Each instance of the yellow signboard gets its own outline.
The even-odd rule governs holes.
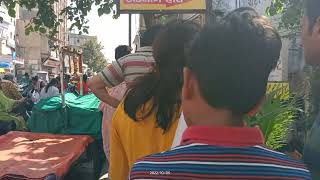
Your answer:
[[[285,100],[289,98],[290,97],[289,84],[290,83],[284,82],[280,82],[278,83],[268,83],[267,89],[267,93],[269,94],[271,93],[275,93],[275,96],[279,96],[281,98],[279,99]]]
[[[191,11],[189,12],[196,11],[205,11],[206,9],[206,0],[120,0],[119,9],[120,7],[120,12],[131,12],[156,11],[160,12],[164,11]]]

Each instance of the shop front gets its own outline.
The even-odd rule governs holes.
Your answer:
[[[11,55],[0,55],[0,72],[1,74],[8,73],[14,73],[14,68],[13,64],[12,57]]]
[[[55,77],[59,72],[60,62],[58,58],[51,57],[49,58],[43,62],[43,68],[44,66],[43,70],[46,70],[48,73],[50,79]]]

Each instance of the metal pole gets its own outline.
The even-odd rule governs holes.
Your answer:
[[[60,57],[60,76],[61,90],[61,94],[62,106],[64,109],[65,105],[65,97],[64,82],[64,65],[65,53],[63,49],[64,48],[61,48]]]
[[[131,38],[132,34],[131,36],[132,32],[132,26],[131,28],[132,21],[132,14],[129,14],[129,47],[131,47],[132,37]]]
[[[79,84],[80,82],[80,94],[82,97],[83,93],[83,78],[82,80],[83,72],[82,66],[83,62],[83,55],[81,54],[79,54],[79,70],[80,74],[79,72],[80,79]]]

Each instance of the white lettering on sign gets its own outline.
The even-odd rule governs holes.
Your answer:
[[[248,5],[252,7],[255,7],[261,3],[261,0],[248,0]]]
[[[236,8],[235,3],[235,1],[233,0],[214,0],[213,3],[213,8],[219,10],[221,10],[225,12],[229,12],[235,9]]]

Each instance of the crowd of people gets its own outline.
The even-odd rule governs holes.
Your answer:
[[[43,100],[44,100],[61,95],[61,88],[60,77],[52,78],[49,83],[41,79],[37,76],[30,77],[29,73],[25,73],[23,77],[17,82],[15,79],[13,74],[8,73],[3,76],[0,80],[0,135],[6,134],[8,132],[14,130],[26,130],[26,122],[30,117],[32,110],[33,106]],[[65,80],[64,87],[65,92],[75,93],[73,94],[80,95],[81,90],[78,76],[73,76],[65,75],[64,80]],[[90,93],[87,83],[88,77],[85,73],[82,78],[83,82],[82,94],[86,95]]]
[[[270,73],[276,66],[279,59],[282,46],[281,37],[267,17],[261,16],[252,8],[239,8],[228,14],[213,25],[202,27],[195,23],[187,21],[176,21],[163,25],[156,25],[146,31],[141,38],[141,47],[133,54],[125,47],[121,55],[116,56],[116,60],[97,75],[92,77],[88,82],[89,89],[103,102],[102,109],[104,113],[102,133],[105,153],[109,163],[109,179],[116,179],[302,179],[320,179],[320,165],[317,158],[320,154],[320,147],[317,139],[320,135],[319,120],[316,121],[311,133],[311,137],[306,144],[303,159],[299,160],[288,155],[266,148],[262,132],[258,127],[247,127],[244,121],[244,116],[253,116],[260,110],[265,98],[267,84]],[[307,0],[305,16],[303,20],[303,39],[307,63],[316,66],[320,65],[320,0]]]
[[[22,129],[26,128],[25,122],[14,115],[25,101],[24,95],[31,98],[33,103],[59,95],[64,90],[68,92],[88,94],[92,92],[102,101],[100,108],[103,113],[102,131],[104,152],[109,163],[109,180],[136,179],[293,179],[320,179],[320,163],[317,159],[320,155],[320,144],[317,138],[320,137],[320,117],[316,120],[305,146],[302,160],[266,147],[263,134],[259,127],[248,127],[243,119],[247,116],[254,116],[260,109],[264,102],[269,75],[277,66],[282,46],[281,37],[267,17],[259,15],[253,8],[242,7],[231,12],[213,24],[203,27],[194,22],[178,20],[162,25],[155,25],[142,34],[139,47],[134,54],[129,46],[120,46],[115,49],[115,60],[102,71],[90,78],[85,74],[80,77],[65,75],[63,88],[58,77],[51,79],[49,83],[39,80],[39,76],[31,77],[26,73],[21,80],[21,84],[26,84],[25,92],[21,93],[13,80],[13,76],[8,75],[0,79],[0,116],[10,117]],[[314,66],[320,66],[320,0],[307,0],[302,32],[306,63]],[[79,81],[82,77],[82,84],[73,85],[72,81]]]

